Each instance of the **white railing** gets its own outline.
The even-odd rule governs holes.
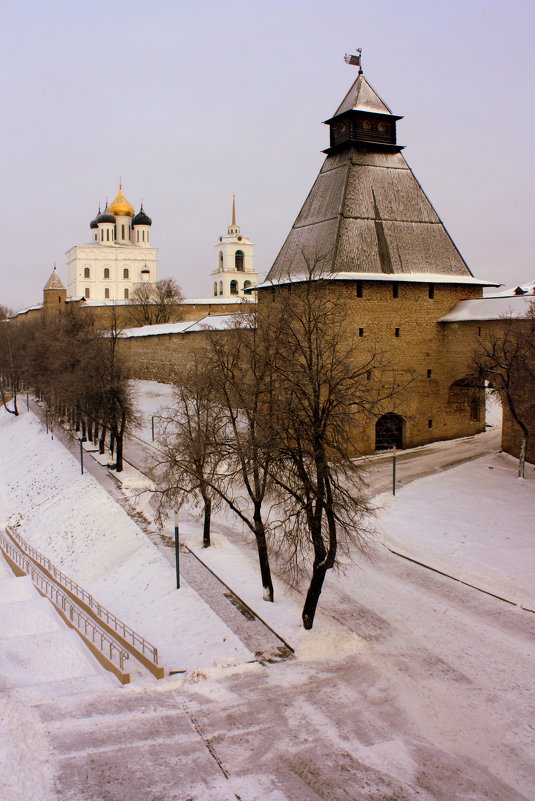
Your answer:
[[[5,553],[25,572],[30,576],[35,586],[55,604],[71,622],[75,628],[94,644],[99,651],[113,662],[119,665],[120,670],[124,672],[124,661],[130,658],[128,651],[116,643],[95,621],[76,605],[67,593],[50,579],[16,546],[2,533],[0,533],[0,542]]]
[[[42,567],[46,569],[55,579],[91,609],[97,617],[113,629],[145,656],[156,665],[158,664],[158,649],[98,602],[90,593],[61,571],[56,566],[50,559],[42,554],[28,543],[15,531],[8,527],[6,529],[11,538],[16,541],[22,550]]]

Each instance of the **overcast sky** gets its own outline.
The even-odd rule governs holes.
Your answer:
[[[91,1],[2,3],[0,41],[3,111],[0,138],[3,177],[0,197],[2,229],[2,303],[17,309],[42,300],[42,288],[55,264],[65,281],[65,250],[89,240],[89,223],[102,203],[115,197],[121,175],[126,198],[138,209],[141,199],[153,222],[152,243],[159,248],[159,277],[176,277],[188,297],[210,296],[215,243],[230,222],[232,193],[237,195],[238,224],[256,244],[256,265],[261,277],[269,270],[320,168],[329,133],[322,121],[332,115],[356,75],[343,61],[344,53],[362,46],[364,74],[394,112],[405,117],[398,124],[398,141],[406,146],[404,154],[475,276],[511,284],[534,279],[533,62],[534,4],[529,0],[448,0],[384,0],[380,3],[307,0],[227,0]]]

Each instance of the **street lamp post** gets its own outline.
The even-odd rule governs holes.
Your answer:
[[[393,482],[393,487],[392,491],[394,496],[396,495],[396,446],[394,443],[393,448],[393,474],[392,478]]]
[[[180,587],[180,580],[179,557],[179,525],[178,510],[175,510],[174,515],[174,530],[175,544],[176,566],[176,581],[177,589],[181,588]]]

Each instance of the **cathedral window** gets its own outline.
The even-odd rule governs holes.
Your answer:
[[[362,298],[363,296],[363,282],[359,280],[356,283],[356,294],[357,298]]]
[[[124,268],[123,271],[123,279],[129,279],[129,270],[128,268]]]
[[[220,296],[223,295],[223,283],[221,280],[219,283],[219,294]]]
[[[85,269],[84,267],[84,278],[90,278],[90,268],[86,267]]]
[[[145,239],[145,232],[143,229],[142,234],[142,240],[144,243]]]
[[[125,288],[124,291],[124,299],[128,299],[129,297],[129,292],[128,288]]]
[[[139,242],[139,232],[140,231],[136,230],[136,242]]]
[[[248,280],[244,282],[243,288],[244,290],[248,289],[251,285],[251,281],[248,281]]]
[[[108,228],[106,231],[106,240],[109,241],[110,237],[110,235],[109,237],[110,232]]]
[[[428,428],[431,429],[432,429],[433,425],[433,421],[432,419],[428,419]]]
[[[218,292],[217,287],[217,282],[214,282],[213,288],[213,292],[214,296],[217,296]]]
[[[90,298],[90,289],[86,287],[84,291],[84,296],[86,299]]]
[[[224,259],[223,252],[221,251],[219,251],[219,268],[222,272],[224,265]]]
[[[105,288],[104,294],[105,298],[105,299],[109,299],[110,295],[110,291],[109,288]]]
[[[103,275],[104,279],[109,279],[110,277],[110,271],[108,267],[104,268],[104,273]]]
[[[238,284],[236,280],[232,280],[230,283],[230,292],[233,296],[234,295],[238,294]]]
[[[100,238],[102,242],[104,239],[104,232],[102,229],[100,232]]]
[[[235,267],[236,271],[244,271],[244,255],[243,251],[239,250],[238,249],[235,253]]]
[[[125,225],[123,224],[121,225],[122,235],[122,239],[125,240]]]

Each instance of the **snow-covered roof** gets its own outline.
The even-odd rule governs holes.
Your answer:
[[[377,273],[337,272],[335,273],[323,273],[319,278],[323,280],[364,281],[389,281],[417,283],[430,283],[455,284],[497,287],[502,285],[498,282],[474,278],[469,275],[460,275],[429,273],[397,273],[393,274]],[[293,283],[300,283],[308,280],[308,276],[304,274],[298,275],[293,275],[287,278],[282,278],[271,281],[266,281],[255,288],[262,288]]]
[[[439,322],[450,322],[486,320],[495,320],[506,317],[522,318],[526,316],[529,305],[535,301],[535,286],[533,282],[518,287],[509,289],[480,298],[460,301],[450,312],[441,318]]]
[[[175,335],[206,330],[223,330],[234,327],[235,315],[208,315],[196,321],[183,321],[179,322],[145,326],[125,329],[121,333],[121,337],[126,338],[134,338],[150,336]]]

